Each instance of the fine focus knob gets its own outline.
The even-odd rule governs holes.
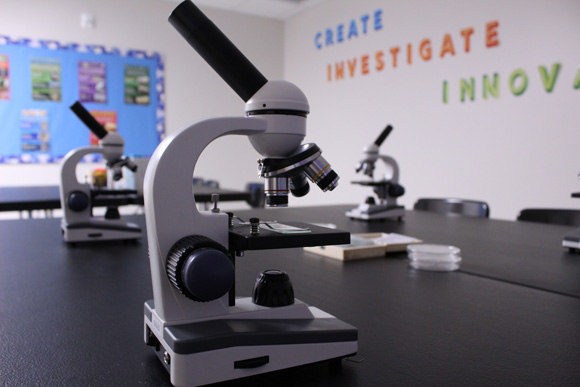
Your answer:
[[[266,270],[259,275],[254,286],[253,293],[253,302],[259,306],[273,307],[286,306],[294,303],[294,294],[292,284],[289,277],[285,272],[278,270]]]
[[[73,191],[68,195],[67,200],[67,205],[72,211],[79,212],[84,211],[89,205],[89,198],[87,194],[81,191]]]
[[[174,287],[187,297],[193,300],[203,302],[211,301],[219,298],[226,294],[233,286],[235,275],[235,269],[228,252],[222,245],[205,236],[193,235],[181,239],[170,249],[167,260],[166,269],[168,279]]]

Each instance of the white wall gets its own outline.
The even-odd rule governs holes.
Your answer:
[[[98,44],[122,49],[139,49],[158,52],[163,55],[166,68],[166,122],[169,133],[189,123],[205,118],[228,115],[244,115],[244,103],[199,56],[174,29],[167,21],[169,14],[180,2],[156,0],[0,0],[0,34],[14,38],[53,39],[63,43]],[[283,22],[279,21],[203,8],[206,13],[259,69],[268,79],[281,79],[283,66]],[[196,175],[219,180],[225,188],[243,188],[247,181],[257,181],[256,164],[257,155],[246,138],[229,136],[215,141],[202,156],[196,168]],[[0,165],[0,186],[45,185],[58,185],[59,166],[54,165]],[[80,15],[86,11],[96,16],[96,29],[81,29],[80,24]]]
[[[572,87],[580,75],[580,2],[576,0],[538,1],[514,0],[461,1],[403,0],[331,0],[291,19],[285,25],[285,78],[301,87],[308,97],[312,112],[309,117],[309,140],[318,143],[327,159],[341,176],[341,185],[332,193],[322,194],[317,192],[304,199],[302,203],[328,202],[332,203],[359,202],[371,193],[369,189],[348,183],[363,177],[353,172],[362,147],[373,141],[388,122],[395,128],[380,150],[398,159],[401,170],[401,182],[407,190],[401,201],[409,208],[419,196],[451,196],[486,200],[490,203],[492,217],[514,219],[521,208],[534,206],[579,208],[580,202],[569,197],[572,192],[580,191],[578,147],[580,143],[580,89]],[[517,69],[523,70],[528,78],[528,87],[522,95],[515,96],[509,87],[510,75]],[[561,67],[552,92],[545,92],[538,66],[545,66],[550,74],[553,63],[560,63]],[[483,75],[493,76],[499,74],[499,98],[483,97]],[[475,99],[461,102],[459,82],[473,77],[475,82]],[[328,28],[334,29],[334,44],[317,50],[314,37]],[[486,22],[498,21],[496,47],[485,47]],[[328,80],[327,66],[345,61],[345,78]],[[433,55],[427,62],[419,57],[418,45],[425,37],[431,40]],[[456,54],[439,56],[444,35],[450,34]],[[460,30],[473,27],[469,52],[465,52],[465,42]],[[397,68],[392,68],[390,48],[400,46]],[[382,28],[374,31],[373,14],[379,9],[382,13]],[[358,27],[359,37],[346,38],[353,18]],[[362,74],[360,64],[364,55],[369,55],[369,74]],[[370,13],[367,34],[362,33],[360,17]],[[355,76],[349,76],[346,62],[357,58]],[[335,42],[338,24],[344,24],[344,41]],[[375,55],[383,50],[384,69],[378,71]],[[409,43],[413,45],[412,64],[406,64],[406,48]],[[448,104],[442,102],[444,80],[448,81]]]

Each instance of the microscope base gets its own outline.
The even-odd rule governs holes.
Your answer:
[[[566,248],[568,248],[572,251],[576,251],[580,249],[580,229],[577,229],[572,232],[567,234],[563,239],[562,242],[562,246]]]
[[[371,204],[362,204],[355,208],[346,212],[346,216],[352,219],[369,220],[378,220],[390,218],[395,218],[400,221],[404,216],[404,206],[391,206]]]
[[[63,219],[61,223],[61,229],[65,242],[83,242],[101,240],[131,240],[141,238],[142,234],[141,229],[137,224],[117,220],[115,221],[100,219],[93,219],[88,222],[68,223]]]
[[[358,333],[357,329],[316,308],[310,307],[298,301],[296,307],[266,308],[256,306],[254,311],[218,316],[214,319],[163,327],[164,325],[152,307],[153,301],[145,303],[145,339],[147,344],[155,347],[156,353],[170,374],[171,383],[176,386],[197,386],[226,381],[308,364],[342,358],[356,354],[358,347]],[[301,309],[306,310],[310,318],[303,318]],[[249,299],[241,299],[247,303]]]

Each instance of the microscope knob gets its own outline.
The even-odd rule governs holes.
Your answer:
[[[398,184],[391,184],[388,189],[388,194],[392,197],[398,197],[402,196],[405,192],[405,191],[404,187]]]
[[[198,235],[194,235],[183,238],[174,244],[169,252],[166,267],[167,276],[173,286],[187,297],[195,301],[204,302],[215,300],[226,294],[234,284],[235,272],[229,253],[223,246],[209,238]]]
[[[89,198],[87,194],[81,191],[72,191],[67,198],[67,205],[72,211],[79,212],[84,211],[89,205]]]
[[[259,275],[254,286],[253,293],[253,302],[258,305],[268,307],[277,307],[290,305],[294,303],[294,291],[288,274],[280,270],[266,270]]]

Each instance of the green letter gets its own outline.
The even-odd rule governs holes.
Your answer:
[[[488,99],[488,92],[492,97],[497,98],[499,97],[499,76],[496,72],[493,75],[493,84],[490,80],[487,75],[484,75],[483,80],[483,95],[484,99]]]
[[[515,69],[510,76],[509,82],[509,86],[511,91],[514,95],[518,96],[524,93],[527,87],[528,83],[528,79],[526,73],[521,69]],[[515,88],[515,82],[517,77],[521,77],[522,81],[522,83],[519,87]]]
[[[580,87],[580,67],[579,69],[576,76],[573,84],[573,88],[575,89],[579,89]]]
[[[446,104],[448,103],[448,83],[447,81],[443,81],[443,103]],[[579,73],[580,75],[580,72]]]
[[[547,69],[543,66],[539,66],[540,75],[546,92],[552,92],[555,85],[556,79],[560,69],[561,65],[558,63],[554,63],[552,66],[551,74],[547,74]]]
[[[460,80],[460,98],[461,102],[464,102],[466,93],[467,93],[471,101],[473,101],[475,96],[475,88],[474,79],[472,76],[469,80],[469,82],[463,79]]]

